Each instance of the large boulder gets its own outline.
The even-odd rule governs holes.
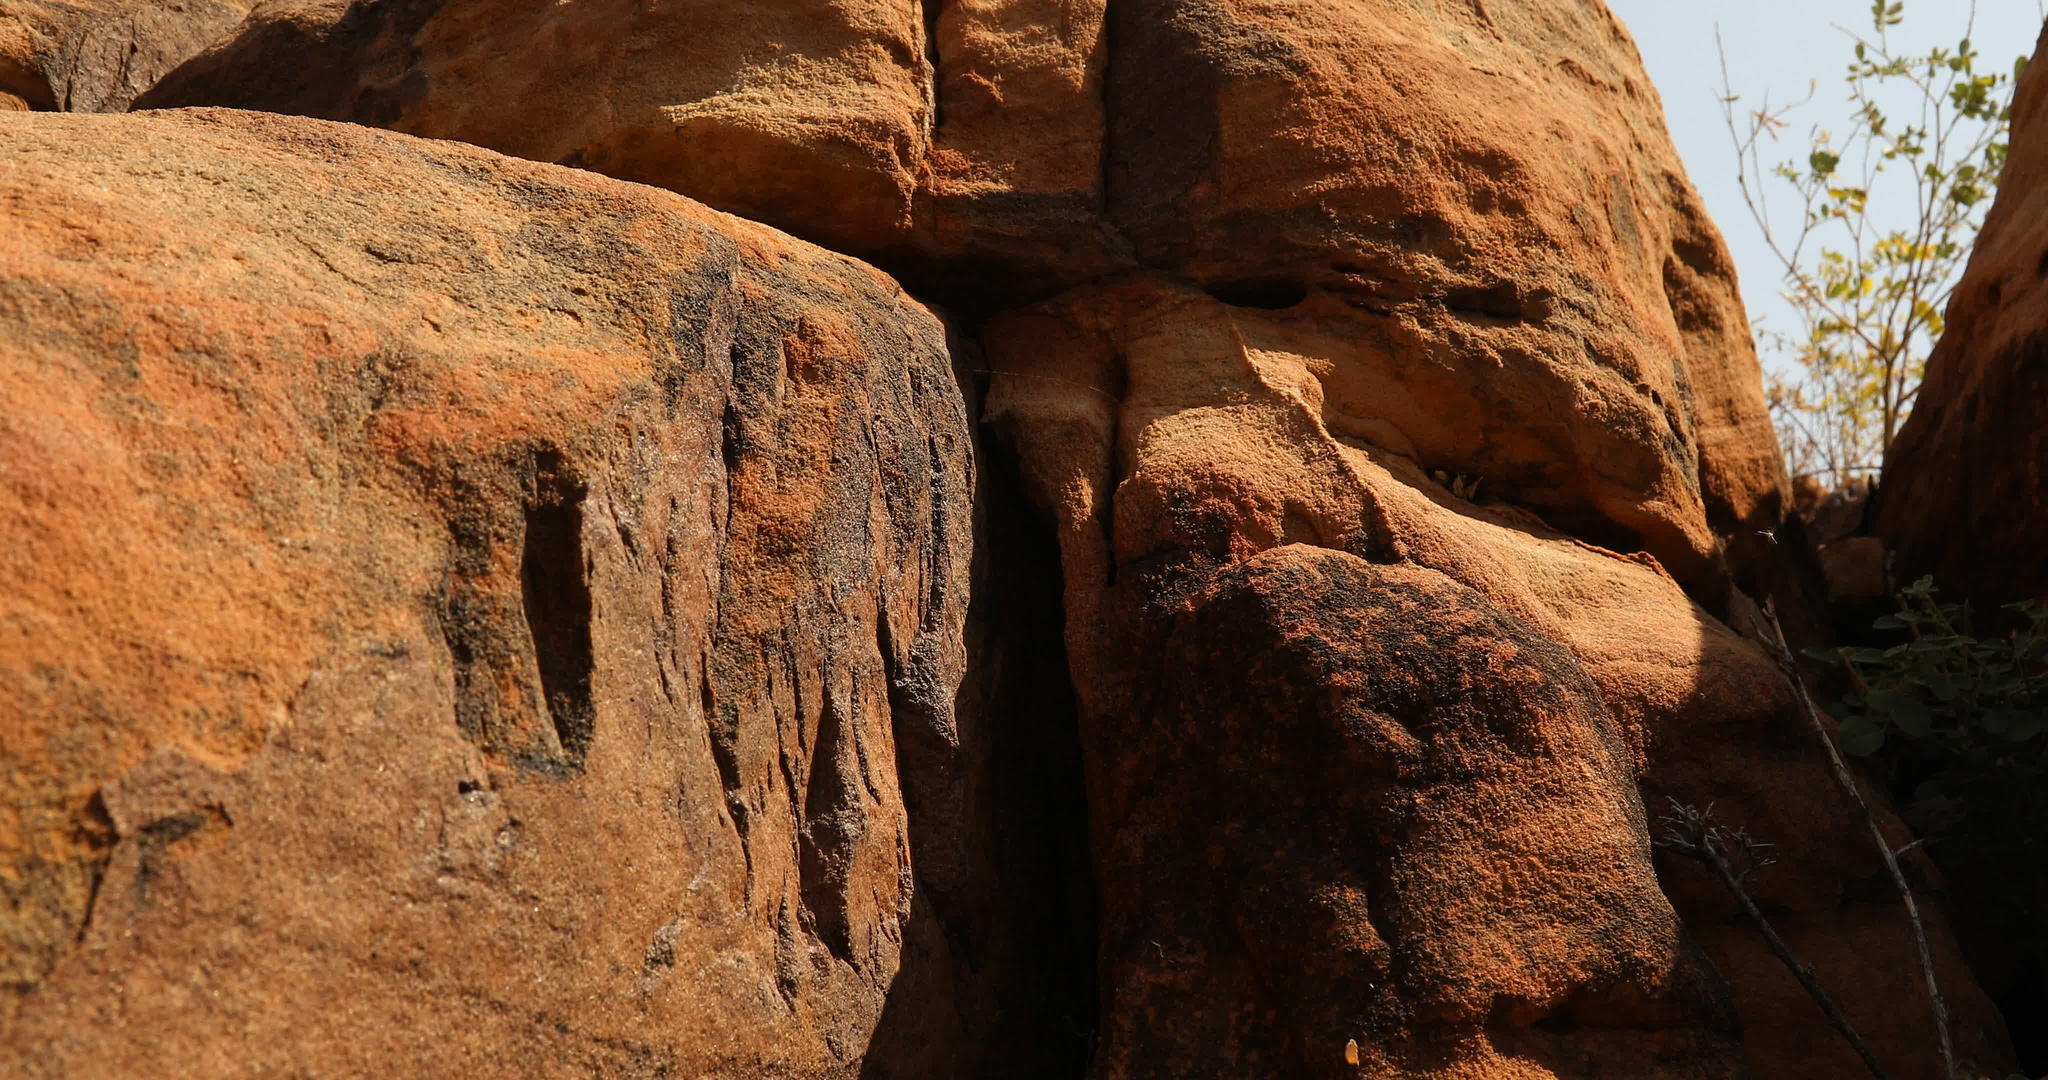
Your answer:
[[[1684,179],[1632,47],[1605,11],[1553,5],[1218,4],[1119,4],[1110,18],[1105,208],[1146,269],[997,316],[983,329],[1000,417],[1040,501],[1056,517],[1066,559],[1070,658],[1082,703],[1104,913],[1104,1077],[1143,1076],[1167,1050],[1151,1032],[1194,1007],[1175,955],[1127,927],[1291,926],[1209,947],[1227,1000],[1257,1003],[1270,1042],[1198,1036],[1226,1022],[1172,1029],[1202,1052],[1310,1075],[1343,1067],[1331,1048],[1352,1039],[1386,1076],[1417,1072],[1391,1048],[1421,1048],[1458,1068],[1569,1075],[1592,1059],[1628,1075],[1711,1075],[1752,1063],[1762,1076],[1849,1074],[1861,1066],[1722,891],[1696,865],[1659,861],[1660,892],[1643,888],[1655,820],[1671,799],[1709,806],[1780,846],[1781,862],[1755,883],[1784,930],[1900,1075],[1941,1075],[1905,917],[1855,811],[1835,790],[1757,601],[1771,600],[1794,627],[1802,613],[1799,565],[1769,541],[1785,514],[1785,486],[1726,252]],[[1156,629],[1161,618],[1212,628],[1205,606],[1229,602],[1248,663],[1298,640],[1419,631],[1364,599],[1373,586],[1271,585],[1323,597],[1314,603],[1243,600],[1228,570],[1298,544],[1442,575],[1429,600],[1459,624],[1509,617],[1502,654],[1554,644],[1541,677],[1498,668],[1469,673],[1431,699],[1478,713],[1576,669],[1597,688],[1599,707],[1545,703],[1517,725],[1572,768],[1573,786],[1506,797],[1532,750],[1477,750],[1451,716],[1370,704],[1408,678],[1424,654],[1363,646],[1263,679],[1257,712],[1230,684],[1249,675],[1197,631]],[[1520,906],[1462,855],[1455,829],[1427,829],[1367,799],[1316,769],[1341,743],[1271,754],[1335,817],[1305,817],[1261,787],[1245,809],[1290,821],[1284,847],[1261,831],[1233,855],[1156,839],[1216,815],[1171,793],[1154,758],[1184,763],[1204,790],[1248,786],[1213,774],[1270,717],[1317,718],[1346,702],[1459,742],[1463,754],[1419,754],[1401,782],[1448,789],[1446,806],[1480,805],[1492,834],[1551,833],[1561,846],[1614,852],[1593,874],[1559,851],[1494,852],[1562,902]],[[1938,917],[1933,934],[1968,1056],[1995,1070],[2008,1059],[2003,1032]],[[1396,970],[1388,1012],[1343,1011],[1358,991],[1273,974],[1323,970],[1330,935],[1388,950],[1352,956],[1353,971]],[[1642,968],[1587,947],[1567,962],[1489,937],[1499,919],[1510,941],[1569,940],[1588,923]],[[1362,890],[1358,904],[1263,918],[1257,877],[1310,897]],[[1726,981],[1744,1047],[1694,975],[1696,942]],[[1412,958],[1451,940],[1473,958],[1453,975]],[[1431,888],[1379,886],[1389,852]],[[1688,1047],[1667,1058],[1627,1032],[1655,1029]],[[1472,881],[1495,902],[1466,908],[1451,899]],[[1301,580],[1375,580],[1329,564]],[[1639,783],[1647,806],[1613,802],[1612,792]],[[1621,738],[1629,753],[1562,751]],[[1690,936],[1658,931],[1674,906]],[[1221,897],[1197,884],[1228,867]]]
[[[1173,1075],[1849,1076],[1859,1063],[1700,868],[1652,855],[1666,798],[1706,805],[1781,847],[1753,888],[1901,1077],[1939,1075],[1904,918],[1856,812],[1838,796],[1778,656],[1766,603],[1798,638],[1816,587],[1788,529],[1786,488],[1730,263],[1664,132],[1658,103],[1622,26],[1594,0],[1020,0],[511,4],[501,0],[267,0],[236,35],[160,82],[145,104],[227,104],[323,116],[469,142],[664,186],[876,261],[955,313],[956,352],[990,381],[989,416],[1017,475],[980,487],[977,592],[1020,618],[972,625],[964,642],[1018,658],[1055,618],[988,559],[1019,559],[1024,590],[1046,580],[1045,541],[1056,541],[1065,657],[1012,665],[1041,681],[1028,696],[971,664],[961,698],[1081,747],[1074,765],[1040,733],[1010,741],[961,722],[895,725],[914,876],[900,972],[864,1067],[874,1075],[947,1075],[945,1048],[1004,1010],[985,982],[1031,949],[963,947],[992,925],[1034,917],[1001,883],[1026,880],[994,808],[1070,796],[1072,776],[1005,788],[984,771],[1020,746],[1049,773],[1079,769],[1100,922],[1099,985],[1063,1015],[1101,1080]],[[2006,1064],[2002,1035],[1931,904],[1934,941],[1966,1054],[1992,1071]],[[1058,974],[1039,986],[1070,994],[1088,901],[1045,904]],[[1054,835],[1077,833],[1081,815],[1061,801]],[[852,981],[836,1001],[870,1002],[875,984]],[[1041,841],[1025,865],[1067,871]],[[798,558],[793,540],[747,558]],[[875,925],[849,900],[843,926]]]
[[[155,81],[214,43],[229,37],[249,11],[249,0],[0,0],[0,111],[25,109],[91,112],[123,112],[137,95],[153,86]]]
[[[1590,1060],[1628,1076],[1762,1076],[1848,1075],[1861,1066],[1720,886],[1694,864],[1651,858],[1671,798],[1706,807],[1776,845],[1780,861],[1750,886],[1899,1075],[1937,1077],[1941,1068],[1910,932],[1861,817],[1833,787],[1793,686],[1772,654],[1696,605],[1654,557],[1595,546],[1486,491],[1486,479],[1424,471],[1413,458],[1343,428],[1345,394],[1375,373],[1371,327],[1326,298],[1277,312],[1229,305],[1188,286],[1140,278],[1009,313],[987,326],[993,418],[1018,450],[1029,490],[1055,516],[1067,573],[1068,650],[1081,706],[1103,923],[1104,1011],[1098,1078],[1188,1074],[1217,1059],[1248,1075],[1341,1075],[1351,1042],[1376,1075],[1580,1076]],[[1966,1054],[1994,1069],[2007,1058],[2002,1029],[1936,917],[1936,951]],[[1923,889],[1933,879],[1923,856],[1910,860]]]
[[[623,0],[553,4],[460,0],[265,0],[236,38],[177,72],[145,99],[146,106],[215,104],[338,119],[477,144],[536,160],[563,162],[672,189],[844,249],[870,250],[896,241],[909,230],[913,189],[930,145],[932,98],[924,19],[917,0],[855,0],[849,3],[657,3]]]
[[[916,920],[898,738],[945,743],[961,669],[971,485],[965,420],[940,324],[876,270],[665,192],[474,149],[316,121],[205,110],[121,118],[12,114],[0,126],[0,538],[0,707],[6,816],[0,819],[0,1039],[11,1076],[437,1075],[822,1077],[850,1075],[873,1038]]]
[[[1888,451],[1875,498],[1877,536],[1842,542],[1864,544],[1865,576],[1884,593],[1931,574],[1943,602],[1967,602],[1979,633],[2006,632],[2021,624],[2003,605],[2027,601],[2048,606],[2048,30],[2016,89],[2010,150],[1998,193],[1946,312],[1945,330],[1931,357],[1911,413]],[[1947,860],[1961,899],[1959,914],[1983,979],[2015,1019],[2048,1014],[2048,979],[2037,951],[2012,947],[2015,933],[2033,937],[2035,920],[2048,895],[2039,868],[2014,875],[2004,860]],[[2048,1058],[2048,1028],[2037,1022],[2014,1028],[2026,1058]],[[1870,607],[1889,612],[1893,600],[1886,594]]]
[[[1945,596],[1969,600],[1987,616],[2006,603],[2027,599],[2048,603],[2048,451],[2048,62],[2048,37],[2016,89],[2010,152],[1997,196],[1948,307],[1945,332],[1930,359],[1912,411],[1887,454],[1878,500],[1876,530],[1896,553],[1895,580],[1903,582],[1932,573]]]
[[[493,0],[268,0],[237,36],[164,80],[147,105],[227,105],[351,120],[573,164],[672,189],[899,268],[962,310],[983,313],[1137,266],[1182,277],[1244,304],[1287,306],[1313,291],[1385,317],[1381,415],[1402,412],[1411,422],[1378,435],[1432,466],[1475,475],[1614,547],[1649,549],[1686,582],[1713,579],[1726,538],[1739,537],[1738,565],[1765,575],[1754,534],[1781,521],[1784,483],[1727,257],[1665,138],[1657,100],[1618,22],[1555,4],[1443,5],[1209,3],[967,0],[939,5],[929,30],[909,0],[844,5],[705,3],[680,12],[617,1],[536,7]]]
[[[985,302],[982,290],[1043,292],[1131,263],[1130,251],[1103,216],[1104,80],[1110,59],[1103,0],[858,0],[834,3],[728,0],[662,6],[619,0],[540,5],[494,0],[262,0],[240,32],[171,75],[145,99],[145,106],[222,105],[337,119],[475,143],[522,156],[571,164],[678,191],[834,247],[921,271],[923,283],[969,305]]]

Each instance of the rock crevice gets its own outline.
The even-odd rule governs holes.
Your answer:
[[[1759,896],[1901,1078],[1936,1076],[1908,938],[1765,638],[1764,603],[1803,635],[1815,614],[1730,260],[1681,169],[1626,31],[1600,4],[1540,0],[864,0],[646,5],[635,0],[265,0],[176,71],[115,71],[143,107],[236,106],[109,117],[1,116],[0,335],[0,492],[23,558],[0,567],[0,704],[28,720],[0,752],[14,813],[0,822],[6,928],[0,1046],[41,1046],[30,1075],[418,1070],[755,1078],[1072,1076],[1701,1077],[1849,1075],[1857,1064],[1712,882],[1653,853],[1651,817],[1667,798],[1717,805],[1781,847]],[[1932,904],[1938,958],[1971,1060],[2000,1067],[2004,1035]],[[19,94],[18,53],[0,22],[0,89]],[[348,1032],[292,1022],[342,1000]]]

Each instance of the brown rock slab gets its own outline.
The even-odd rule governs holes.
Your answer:
[[[813,754],[802,723],[723,750],[731,721],[709,722],[716,776],[766,776],[762,828],[797,841],[794,939],[836,979],[742,1041],[758,1070],[850,1069],[892,954],[902,966],[863,1068],[875,1075],[944,1075],[1006,1004],[986,984],[1031,947],[956,948],[1029,911],[1004,884],[1064,871],[1048,844],[1008,868],[999,812],[1034,797],[988,781],[1015,750],[1013,720],[1077,734],[1101,930],[1098,998],[1084,1001],[1095,1076],[1816,1076],[1853,1074],[1856,1061],[1698,868],[1650,855],[1665,798],[1707,804],[1781,846],[1781,865],[1757,888],[1901,1077],[1936,1069],[1903,916],[1852,812],[1836,795],[1779,662],[1762,646],[1768,600],[1796,637],[1818,623],[1818,575],[1803,559],[1730,261],[1665,136],[1658,100],[1621,25],[1599,3],[992,0],[526,5],[496,0],[270,0],[236,35],[164,80],[145,103],[242,105],[398,128],[663,186],[878,261],[960,314],[961,358],[990,378],[989,416],[1017,476],[981,488],[980,542],[974,595],[1001,599],[959,642],[932,630],[932,670],[956,671],[961,646],[1075,694],[1018,695],[1011,675],[970,670],[961,697],[990,720],[894,724],[900,776],[813,820],[799,775],[853,776],[777,767]],[[775,596],[888,579],[803,559],[815,546],[879,568],[937,542],[827,527],[828,415],[792,406],[786,443],[827,468],[774,471],[756,545],[704,549],[725,575],[770,567]],[[486,760],[540,742],[539,762],[575,776],[581,720],[546,736],[522,685],[582,687],[583,667],[522,669],[516,630],[479,636],[450,693]],[[858,730],[825,685],[773,674],[793,647],[778,608],[757,604],[734,633],[757,695]],[[513,549],[467,536],[535,535],[486,516],[445,543],[499,553],[450,564],[448,616],[506,622]],[[542,508],[544,536],[593,470],[568,455],[476,482],[484,506]],[[1937,911],[1933,929],[1967,1055],[1994,1071],[2006,1062],[2001,1026],[1963,970]],[[335,274],[402,273],[436,231],[413,228],[359,261],[342,224],[316,253]],[[71,838],[49,896],[90,890],[89,865],[124,826],[74,813]],[[917,860],[892,933],[882,892],[846,893],[910,864],[883,851],[902,837]],[[1057,541],[1060,602],[1005,593],[1002,559],[1044,591],[1046,533]],[[162,850],[216,842],[217,819],[173,815]],[[582,611],[581,593],[519,578],[528,609]],[[1043,940],[1068,944],[1089,905],[1075,898]],[[1065,665],[1024,656],[1063,620]],[[725,938],[677,939],[669,954],[703,964]],[[790,380],[836,345],[783,348]],[[335,608],[348,593],[306,593],[289,611]],[[767,872],[727,860],[723,889]],[[873,667],[852,671],[849,694],[873,693]],[[919,424],[876,419],[915,446]],[[918,714],[943,717],[930,679]]]
[[[1913,410],[1887,454],[1878,502],[1876,529],[1897,552],[1899,582],[1932,573],[1947,599],[1968,599],[1983,614],[2020,599],[2048,602],[2048,189],[2048,65],[2036,62],[2021,79],[2014,99],[2011,150],[2000,188],[1948,307],[1945,332],[1930,359]],[[2035,54],[2048,57],[2048,39]]]
[[[1887,603],[1892,599],[1886,573],[1887,550],[1881,538],[1868,536],[1847,537],[1822,546],[1819,555],[1831,602],[1864,605]]]
[[[28,109],[119,113],[164,75],[214,43],[230,36],[251,8],[249,0],[0,0],[0,111]]]
[[[1095,763],[1107,1013],[1094,1076],[1575,1076],[1586,1062],[1641,1078],[1740,1075],[1740,1042],[1728,995],[1657,888],[1626,738],[1569,650],[1439,572],[1293,543],[1223,567],[1165,561],[1135,572],[1110,602],[1136,626],[1129,694],[1118,711],[1095,714],[1089,749]]]
[[[479,150],[313,120],[204,110],[117,118],[11,114],[0,129],[0,533],[12,555],[0,564],[0,785],[8,794],[0,829],[0,1044],[16,1076],[436,1075],[821,1077],[851,1075],[875,1031],[915,920],[898,732],[948,729],[961,671],[970,476],[965,421],[940,325],[876,270],[664,192]]]
[[[1430,473],[1341,409],[1381,359],[1361,318],[1315,298],[1281,311],[1227,304],[1193,289],[1147,278],[1004,315],[987,328],[994,422],[1016,446],[1029,490],[1056,516],[1065,569],[1069,654],[1079,695],[1103,927],[1103,1040],[1094,1077],[1185,1075],[1206,1059],[1252,1075],[1348,1075],[1336,1050],[1354,1041],[1370,1075],[1578,1076],[1588,1060],[1644,1076],[1799,1075],[1842,1075],[1861,1067],[1702,869],[1648,858],[1667,797],[1715,807],[1777,845],[1781,862],[1755,888],[1900,1075],[1940,1075],[1906,920],[1857,813],[1834,789],[1790,682],[1766,651],[1695,604],[1652,555],[1616,553],[1557,529],[1473,477]],[[1966,1054],[1995,1066],[2008,1057],[1998,1016],[1976,989],[1938,915],[1933,929]],[[1457,828],[1403,800],[1425,790]],[[1415,957],[1456,954],[1455,976]],[[1405,423],[1428,406],[1421,400],[1386,421]]]
[[[859,0],[853,3],[702,3],[651,5],[632,0],[540,5],[479,0],[403,0],[350,3],[333,0],[269,0],[256,6],[238,37],[182,68],[147,99],[146,106],[209,104],[283,112],[383,126],[431,138],[457,139],[535,160],[556,161],[665,187],[843,249],[868,250],[894,243],[910,229],[912,194],[930,142],[931,83],[923,14],[916,0]]]
[[[1723,535],[1776,522],[1783,482],[1727,257],[1665,137],[1659,103],[1619,22],[1598,7],[1538,3],[1400,6],[1347,2],[1304,8],[1246,0],[1188,5],[1138,0],[1115,9],[1108,207],[1146,266],[1189,276],[1227,301],[1279,307],[1322,293],[1384,318],[1378,349],[1426,409],[1384,399],[1382,413],[1413,418],[1402,434],[1429,467],[1483,476],[1581,534],[1654,553],[1682,580],[1699,581]]]

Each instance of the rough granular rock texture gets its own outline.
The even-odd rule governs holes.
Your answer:
[[[230,36],[249,11],[250,0],[0,0],[0,111],[24,109],[119,113],[158,79],[209,46]]]
[[[271,0],[257,5],[239,37],[176,73],[147,98],[149,106],[211,104],[294,113],[389,127],[432,138],[460,139],[523,157],[567,163],[662,186],[842,248],[869,249],[895,241],[909,228],[913,189],[929,148],[932,100],[924,20],[917,0],[652,4],[631,0],[544,4],[467,0]]]
[[[205,110],[120,118],[11,114],[0,128],[0,523],[1,784],[9,796],[0,827],[0,1040],[15,1076],[425,1075],[822,1077],[850,1075],[873,1035],[913,920],[909,840],[897,767],[899,732],[943,741],[961,674],[970,478],[965,419],[939,323],[872,268],[655,190],[474,149],[316,121]]]
[[[1571,653],[1534,627],[1432,569],[1375,565],[1351,553],[1292,543],[1222,567],[1198,558],[1134,567],[1110,601],[1136,627],[1129,695],[1090,730],[1105,910],[1103,952],[1110,989],[1095,1076],[1576,1076],[1586,1061],[1631,1077],[1727,1077],[1741,1074],[1736,1022],[1726,993],[1657,889],[1627,739]]]
[[[1785,932],[1902,1075],[1939,1075],[1910,934],[1861,819],[1832,787],[1789,680],[1764,650],[1694,603],[1654,558],[1596,547],[1483,490],[1465,498],[1402,454],[1343,430],[1331,405],[1375,358],[1364,330],[1314,300],[1281,312],[1230,306],[1189,287],[1138,279],[1002,316],[987,328],[994,419],[1018,449],[1028,489],[1056,516],[1065,564],[1069,655],[1080,696],[1103,923],[1104,1017],[1096,1077],[1204,1074],[1192,1061],[1227,1061],[1251,1075],[1348,1075],[1340,1050],[1355,1040],[1373,1076],[1582,1076],[1594,1062],[1639,1076],[1839,1075],[1860,1067],[1734,907],[1699,867],[1650,859],[1654,820],[1668,796],[1708,805],[1778,844],[1782,864],[1754,885]],[[1995,1067],[2007,1058],[2002,1028],[1937,917],[1933,931],[1966,1054]],[[1365,985],[1290,974],[1344,969]]]
[[[1949,598],[1970,600],[1981,613],[2018,600],[2048,601],[2048,404],[2048,183],[2048,64],[2031,64],[2016,90],[2010,155],[1998,193],[1951,300],[1944,335],[1930,359],[1911,414],[1888,453],[1878,499],[1877,531],[1896,553],[1895,577],[1901,583],[1931,573]],[[2048,38],[2036,58],[2048,57]]]
[[[877,779],[858,814],[810,799],[880,767],[809,769],[810,728],[724,749],[733,721],[709,722],[713,785],[766,783],[768,811],[726,810],[732,826],[796,837],[794,921],[775,922],[776,994],[799,972],[790,1018],[727,1039],[788,1048],[826,1030],[828,1051],[774,1050],[789,1073],[858,1059],[863,1074],[1092,1076],[1693,1077],[1852,1075],[1860,1066],[1700,868],[1652,854],[1665,798],[1706,805],[1782,847],[1756,890],[1901,1078],[1938,1075],[1904,917],[1765,640],[1767,601],[1795,635],[1821,624],[1729,259],[1665,136],[1658,100],[1622,27],[1596,0],[910,0],[521,4],[498,0],[268,0],[233,37],[168,76],[144,102],[265,107],[450,138],[670,188],[874,261],[953,313],[955,362],[991,387],[986,404],[1001,469],[945,527],[977,531],[969,629],[917,652],[893,623],[875,650],[969,667],[950,722],[936,692],[888,685],[902,795]],[[728,574],[771,567],[791,595],[867,596],[916,545],[792,493],[755,544],[708,549]],[[517,631],[450,648],[454,708],[487,757],[522,745]],[[861,728],[826,687],[778,670],[781,609],[751,605],[734,663],[832,737]],[[1926,862],[1913,856],[1965,1054],[1993,1074],[2008,1063],[2000,1024],[1956,959]],[[572,454],[473,489],[493,514],[572,503],[593,472]],[[440,625],[494,624],[513,573],[497,554],[449,564]],[[344,279],[407,272],[433,227],[311,249]],[[577,722],[557,728],[529,771],[589,776],[607,727]],[[810,449],[775,481],[795,492],[868,458],[805,427],[787,435]],[[635,669],[635,638],[590,639],[592,690]],[[458,554],[484,536],[562,534],[551,510],[532,527],[444,525]],[[691,917],[668,939],[677,969],[718,956]],[[581,610],[581,593],[519,578],[527,610]],[[548,300],[508,342],[549,341],[573,302]],[[722,863],[701,888],[732,890],[786,864]],[[583,667],[537,668],[528,682],[576,702]],[[1072,848],[1085,830],[1094,888],[1068,888]],[[84,818],[68,842],[87,852],[124,827]],[[781,388],[830,347],[785,346]],[[349,188],[371,207],[419,207],[390,186]],[[876,418],[912,457],[931,427]],[[873,881],[899,873],[897,938]],[[499,164],[491,182],[524,199],[533,175]],[[890,954],[901,962],[879,1021],[869,1009]],[[1043,957],[1023,999],[991,987]],[[647,274],[631,262],[594,275],[616,289]],[[336,606],[337,594],[310,592],[291,617]],[[1045,1064],[1002,1050],[1036,1036]],[[198,819],[164,850],[216,834]],[[848,677],[869,696],[886,664]]]
[[[1108,209],[1147,266],[1190,277],[1228,301],[1280,307],[1314,293],[1384,317],[1378,350],[1392,376],[1376,417],[1404,417],[1380,438],[1435,467],[1476,474],[1615,546],[1647,547],[1685,581],[1699,578],[1720,535],[1776,519],[1783,484],[1727,259],[1666,139],[1657,100],[1619,23],[1597,4],[1336,3],[1305,6],[1243,0],[1196,4],[1133,0],[1113,10]]]
[[[1619,24],[1603,10],[1556,4],[1170,3],[1153,0],[968,0],[933,5],[929,28],[908,0],[837,5],[704,3],[680,13],[619,2],[534,7],[493,0],[274,0],[259,7],[240,35],[166,79],[149,103],[230,105],[353,120],[579,165],[679,191],[899,268],[948,302],[981,313],[1142,265],[1257,306],[1289,306],[1310,291],[1385,317],[1378,347],[1395,373],[1376,415],[1411,414],[1393,449],[1518,490],[1521,500],[1616,546],[1648,548],[1686,582],[1713,579],[1724,539],[1736,536],[1738,570],[1768,574],[1752,535],[1782,519],[1783,479],[1727,257],[1665,138],[1658,103]]]

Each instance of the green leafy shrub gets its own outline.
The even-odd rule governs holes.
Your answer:
[[[1904,0],[1872,0],[1868,31],[1847,35],[1853,53],[1844,68],[1833,128],[1815,124],[1785,147],[1777,142],[1819,93],[1818,81],[1803,101],[1773,106],[1766,97],[1750,109],[1727,84],[1724,55],[1722,106],[1738,162],[1738,181],[1756,227],[1782,269],[1784,294],[1801,326],[1795,332],[1765,331],[1759,336],[1762,349],[1792,363],[1766,364],[1766,394],[1791,475],[1823,479],[1829,487],[1877,472],[1885,450],[1913,406],[1929,352],[1944,331],[1943,314],[1996,188],[2008,150],[2012,93],[2027,58],[1987,61],[1972,42],[1977,3],[1924,5],[1959,32],[1957,43],[1912,53],[1897,48],[1891,32],[1904,21]],[[1796,230],[1772,212],[1772,197],[1801,209]]]
[[[2017,630],[1979,636],[1967,606],[1941,603],[1931,578],[1923,578],[1899,593],[1899,611],[1876,620],[1874,628],[1898,640],[1895,645],[1812,652],[1844,666],[1852,689],[1832,710],[1839,725],[1837,741],[1843,752],[1866,759],[1887,779],[1909,823],[1979,911],[1984,927],[2035,964],[2048,959],[2048,930],[2038,917],[2048,899],[2048,610],[2032,604],[2009,605]]]

